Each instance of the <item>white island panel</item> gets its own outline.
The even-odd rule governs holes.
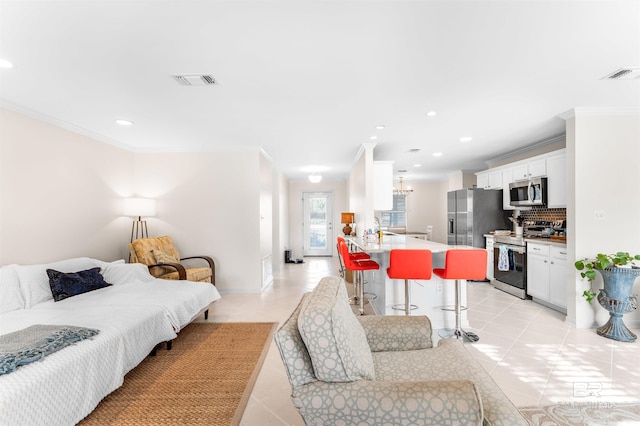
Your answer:
[[[424,249],[432,251],[433,261],[433,268],[443,268],[445,263],[445,252],[450,249],[477,249],[469,246],[455,246],[393,234],[394,235],[384,235],[381,242],[366,242],[353,237],[348,241],[371,256],[380,266],[380,270],[374,271],[365,271],[365,291],[377,295],[376,299],[370,301],[374,311],[378,315],[404,315],[404,311],[392,309],[393,304],[404,304],[404,280],[390,280],[385,272],[389,265],[390,251],[394,249]],[[435,275],[429,280],[410,280],[411,292],[411,303],[419,307],[412,311],[412,315],[425,315],[429,317],[434,329],[450,329],[455,327],[455,314],[450,310],[442,310],[443,307],[453,308],[455,297],[455,281],[442,279]],[[467,294],[465,281],[462,286],[462,305],[466,306]],[[461,326],[468,327],[466,311],[462,311]]]

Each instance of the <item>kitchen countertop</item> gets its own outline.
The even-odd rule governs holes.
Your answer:
[[[472,249],[476,247],[457,245],[449,245],[432,241],[413,238],[405,235],[385,233],[382,238],[382,242],[367,242],[355,237],[350,237],[349,241],[365,252],[370,253],[382,253],[389,252],[394,249],[425,249],[430,250],[435,253],[445,252],[450,249]]]
[[[529,242],[538,244],[549,245],[556,245],[566,247],[566,239],[565,241],[559,240],[555,240],[548,238],[526,238],[525,236],[525,242]]]

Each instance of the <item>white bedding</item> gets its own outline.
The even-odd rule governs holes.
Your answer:
[[[212,284],[201,282],[179,281],[153,279],[149,281],[137,280],[104,288],[72,297],[58,302],[51,300],[37,304],[31,310],[56,309],[63,308],[72,310],[76,307],[105,306],[154,306],[163,309],[176,333],[189,323],[213,302],[220,298],[220,294]]]
[[[73,425],[90,413],[105,396],[122,385],[124,375],[142,361],[159,342],[170,340],[176,337],[164,309],[154,307],[114,306],[86,307],[77,305],[70,309],[24,309],[3,314],[0,323],[0,335],[22,329],[35,324],[73,325],[99,329],[100,333],[92,339],[77,343],[48,356],[42,361],[23,366],[13,373],[0,376],[0,425]]]
[[[0,376],[0,426],[29,425],[74,425],[90,413],[104,397],[122,385],[125,374],[139,364],[159,342],[173,340],[178,332],[221,296],[211,283],[160,280],[153,278],[145,265],[116,262],[108,263],[86,258],[78,258],[46,265],[12,266],[2,268],[0,287],[3,305],[0,315],[0,335],[20,330],[36,324],[72,325],[98,329],[100,333],[90,340],[82,341],[49,355],[42,361],[23,366],[13,373]],[[54,265],[61,270],[73,271],[93,267],[97,261],[103,275],[111,286],[54,302],[43,277],[47,267]],[[23,291],[24,306],[14,306],[17,299],[10,292]]]

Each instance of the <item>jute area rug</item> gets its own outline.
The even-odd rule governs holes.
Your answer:
[[[640,404],[622,403],[592,402],[593,403],[557,405],[542,407],[519,408],[519,411],[525,416],[532,426],[563,426],[586,425],[592,426],[635,425],[640,425]]]
[[[271,342],[277,323],[192,323],[181,331],[174,341],[172,350],[159,350],[156,356],[147,358],[126,376],[122,386],[104,399],[94,411],[81,422],[81,426],[106,425],[140,426],[163,425],[238,425]]]

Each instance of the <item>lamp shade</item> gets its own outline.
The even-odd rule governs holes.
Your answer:
[[[341,215],[341,223],[346,224],[350,224],[354,222],[354,213],[352,212],[342,212]]]
[[[156,212],[156,204],[154,199],[136,198],[125,198],[123,205],[123,214],[126,216],[141,216],[148,217],[155,216]]]

